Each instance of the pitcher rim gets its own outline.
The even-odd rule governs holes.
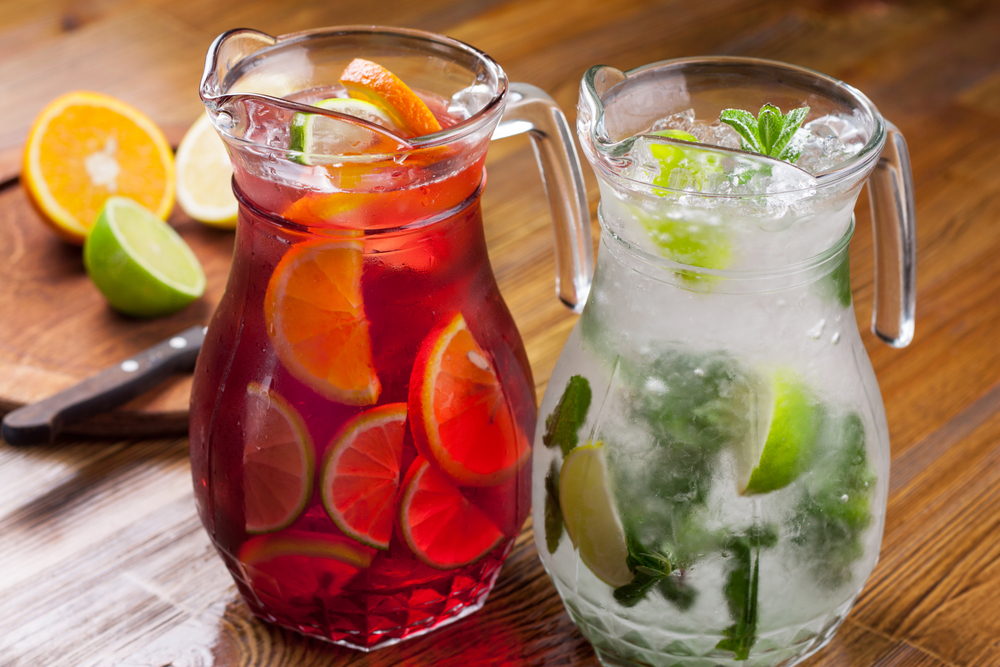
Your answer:
[[[608,66],[596,65],[589,68],[582,77],[581,86],[595,103],[598,111],[586,133],[577,130],[586,155],[593,168],[598,169],[614,181],[649,190],[709,198],[735,199],[777,196],[828,188],[870,171],[879,157],[887,139],[887,122],[872,101],[858,89],[833,76],[802,66],[775,60],[740,56],[688,56],[649,63],[625,71],[626,80],[630,76],[655,68],[698,64],[743,65],[761,66],[795,72],[822,80],[844,91],[852,98],[870,115],[874,122],[873,132],[863,147],[855,154],[835,169],[812,177],[816,182],[807,186],[772,192],[752,194],[705,193],[656,185],[625,176],[611,169],[601,158],[608,156],[597,147],[597,128],[601,124],[604,113],[604,104],[596,89],[594,81],[595,74]],[[740,150],[721,148],[724,150],[770,160],[774,158]],[[623,83],[619,81],[610,90]]]
[[[288,153],[292,149],[276,147],[235,136],[220,127],[211,113],[230,100],[244,98],[259,99],[293,112],[338,117],[338,113],[303,103],[261,93],[245,92],[236,93],[222,92],[214,93],[211,89],[213,80],[221,92],[223,83],[217,76],[221,46],[237,34],[252,34],[273,42],[250,55],[254,55],[264,50],[304,42],[320,37],[359,35],[379,35],[398,36],[435,43],[469,54],[489,68],[496,78],[496,85],[489,100],[477,112],[449,127],[430,134],[402,140],[407,144],[405,148],[389,153],[367,153],[360,155],[315,154],[319,158],[342,158],[346,160],[362,159],[368,161],[408,154],[414,150],[442,146],[458,141],[481,130],[502,113],[509,88],[509,81],[506,73],[497,61],[483,51],[460,40],[436,33],[414,29],[375,25],[347,25],[323,27],[293,32],[275,36],[250,28],[235,28],[223,32],[214,39],[207,52],[204,69],[199,85],[199,97],[212,118],[214,128],[235,144]],[[355,119],[379,132],[386,132],[384,129],[359,119]]]

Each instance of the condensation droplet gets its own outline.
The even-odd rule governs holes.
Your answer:
[[[821,319],[817,324],[806,332],[809,337],[813,339],[819,339],[822,335],[826,323],[825,319]]]

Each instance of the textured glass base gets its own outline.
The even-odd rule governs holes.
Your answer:
[[[607,667],[790,667],[801,662],[821,649],[830,642],[855,601],[850,600],[828,614],[800,624],[765,633],[758,638],[748,660],[736,660],[732,652],[715,648],[721,637],[717,635],[681,635],[658,628],[643,627],[612,615],[606,610],[578,598],[566,604],[573,619],[594,648],[600,662]]]
[[[417,584],[388,589],[343,591],[334,598],[322,599],[317,597],[292,601],[267,598],[249,586],[247,581],[234,573],[238,587],[251,612],[260,619],[285,627],[305,635],[366,652],[394,644],[426,633],[472,614],[483,606],[501,569],[508,547],[482,560],[470,571],[442,572],[440,577]]]

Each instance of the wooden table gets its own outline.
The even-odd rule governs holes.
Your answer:
[[[983,0],[905,2],[888,0],[617,0],[483,0],[479,2],[390,0],[374,3],[331,1],[112,0],[89,2],[3,0],[0,14],[0,182],[17,172],[16,156],[30,121],[47,100],[70,89],[89,88],[119,96],[145,110],[164,126],[184,127],[200,113],[197,85],[208,43],[222,30],[245,25],[275,34],[332,24],[390,23],[441,32],[479,46],[501,62],[511,77],[549,90],[573,120],[579,80],[586,67],[601,62],[625,69],[658,60],[697,54],[745,55],[785,60],[832,74],[865,91],[909,139],[917,198],[919,264],[917,337],[905,351],[884,347],[868,331],[872,300],[872,246],[866,198],[858,202],[858,230],[851,246],[856,314],[885,399],[892,444],[891,489],[881,560],[839,635],[809,666],[997,667],[1000,658],[1000,261],[1000,3]],[[62,442],[26,450],[0,444],[0,666],[387,665],[597,665],[592,650],[574,627],[536,558],[530,524],[526,526],[484,610],[436,634],[368,655],[302,638],[251,619],[195,516],[185,439]],[[501,287],[523,334],[540,395],[575,317],[555,302],[547,207],[525,137],[496,142],[489,159],[490,183],[483,205],[492,257]],[[20,312],[0,312],[1,332],[17,325]],[[587,170],[592,210],[597,200],[596,182]]]

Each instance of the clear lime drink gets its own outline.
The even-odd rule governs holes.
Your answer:
[[[571,615],[606,665],[791,665],[825,646],[845,618],[877,561],[888,486],[888,432],[879,390],[854,320],[848,257],[855,201],[887,138],[885,122],[862,94],[821,75],[771,62],[720,60],[664,63],[628,72],[594,67],[583,80],[579,127],[582,143],[601,185],[602,238],[591,296],[561,355],[542,404],[533,455],[535,535],[540,555]],[[762,134],[774,157],[749,151],[746,140],[719,119],[723,109],[739,105],[756,111],[770,101],[786,112],[807,107],[783,148]],[[895,345],[904,345],[912,333],[912,294],[897,293]],[[913,219],[890,221],[902,228]]]

